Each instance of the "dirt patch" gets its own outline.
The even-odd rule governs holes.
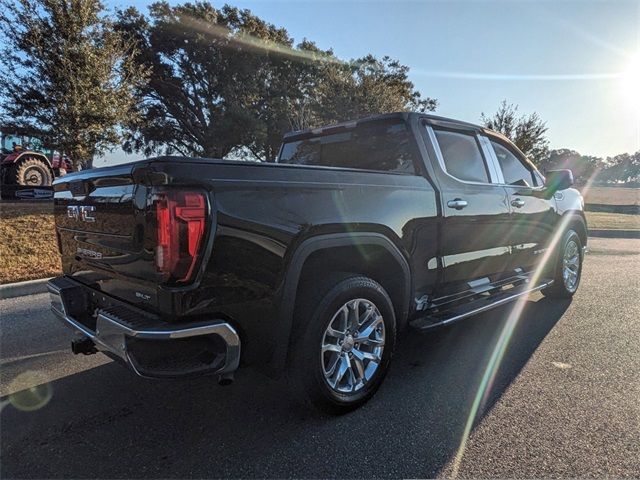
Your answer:
[[[53,206],[51,202],[4,202],[0,202],[0,239],[0,284],[10,283],[53,276],[60,274],[61,268],[55,230],[53,214]]]

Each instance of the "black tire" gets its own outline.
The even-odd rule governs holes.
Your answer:
[[[293,339],[287,371],[290,386],[295,397],[303,404],[331,414],[343,414],[358,408],[369,400],[380,386],[387,372],[395,345],[396,333],[396,321],[391,299],[381,285],[367,277],[351,275],[339,275],[332,277],[320,285],[309,284],[301,293],[302,297],[298,304],[295,317],[296,327],[293,332]],[[383,329],[379,321],[375,336],[384,332],[384,343],[381,359],[370,378],[359,382],[356,391],[348,393],[338,391],[330,386],[329,379],[325,379],[325,354],[334,355],[338,358],[335,365],[342,361],[352,364],[355,372],[355,356],[361,355],[359,348],[365,350],[374,347],[353,345],[354,336],[348,341],[344,341],[345,346],[340,348],[349,348],[346,344],[352,344],[349,352],[322,352],[326,331],[337,313],[350,302],[355,302],[356,309],[363,308],[363,319],[367,307],[373,305],[382,317]],[[356,299],[366,300],[361,302]]]
[[[573,229],[568,229],[564,234],[558,246],[558,252],[553,272],[554,283],[549,287],[542,290],[543,295],[552,298],[571,298],[577,290],[580,282],[583,262],[583,252],[582,243],[578,234]],[[572,252],[575,247],[578,260],[577,271],[577,276],[574,283],[566,281],[563,272],[565,255],[570,248]]]
[[[8,190],[5,185],[6,184],[1,184],[0,187],[0,199],[6,200],[15,199],[15,196],[13,195],[13,191],[8,191]]]
[[[12,178],[12,182],[17,185],[34,187],[49,186],[53,183],[53,174],[47,163],[38,158],[33,157],[29,157],[22,160],[13,167]]]

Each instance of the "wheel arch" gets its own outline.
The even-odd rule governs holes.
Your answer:
[[[345,252],[359,253],[376,251],[383,254],[383,260],[386,266],[391,266],[390,276],[372,278],[382,285],[389,294],[393,302],[399,330],[405,325],[409,315],[411,290],[411,276],[409,264],[397,246],[387,237],[378,233],[353,232],[321,235],[307,239],[300,244],[293,253],[284,277],[275,336],[275,345],[286,345],[286,348],[279,348],[275,350],[270,363],[274,372],[282,372],[290,347],[291,334],[294,326],[294,313],[301,280],[314,266],[331,257],[345,258]],[[362,269],[348,273],[367,274],[376,269],[376,265],[370,265],[369,269]],[[328,267],[321,273],[330,273],[334,271]],[[393,272],[399,275],[400,279],[395,279]],[[359,261],[355,258],[350,266]]]
[[[569,210],[563,214],[560,225],[566,225],[565,229],[572,227],[576,232],[580,238],[583,247],[587,245],[588,235],[588,229],[586,219],[583,211],[579,210]]]
[[[51,162],[47,156],[41,153],[29,151],[21,152],[13,161],[13,165],[20,163],[20,162],[30,158],[35,158],[43,161],[48,167],[52,171],[52,166]]]

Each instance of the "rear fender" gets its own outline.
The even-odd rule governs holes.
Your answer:
[[[564,213],[562,217],[561,224],[574,229],[579,236],[583,246],[587,246],[588,234],[588,228],[585,216],[583,210],[569,210]]]
[[[21,153],[9,153],[3,157],[1,161],[3,166],[5,165],[9,165],[13,164],[16,160],[16,159],[20,157]]]
[[[276,329],[274,336],[274,344],[287,347],[276,349],[270,363],[270,372],[276,375],[283,371],[287,358],[293,324],[293,319],[299,280],[306,260],[314,253],[320,250],[341,247],[360,245],[382,247],[397,261],[403,273],[403,286],[402,303],[399,307],[402,317],[407,318],[409,314],[411,289],[411,276],[409,264],[396,245],[382,234],[362,232],[363,233],[343,233],[322,235],[308,239],[301,243],[293,254],[289,263],[284,280]]]
[[[42,160],[51,170],[52,165],[48,157],[38,152],[26,151],[8,154],[2,161],[3,165],[11,164],[15,164],[26,158],[36,158]]]

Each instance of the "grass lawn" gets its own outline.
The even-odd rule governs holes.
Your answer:
[[[582,193],[585,198],[585,202],[588,204],[625,205],[640,205],[640,188],[614,187],[599,187],[593,186],[587,190],[583,190]]]
[[[29,203],[21,202],[10,202],[2,201],[0,205],[0,284],[50,277],[59,274],[61,269],[52,213],[52,204],[48,202]]]
[[[599,212],[590,212],[585,212],[589,229],[598,230],[640,230],[640,215]]]

